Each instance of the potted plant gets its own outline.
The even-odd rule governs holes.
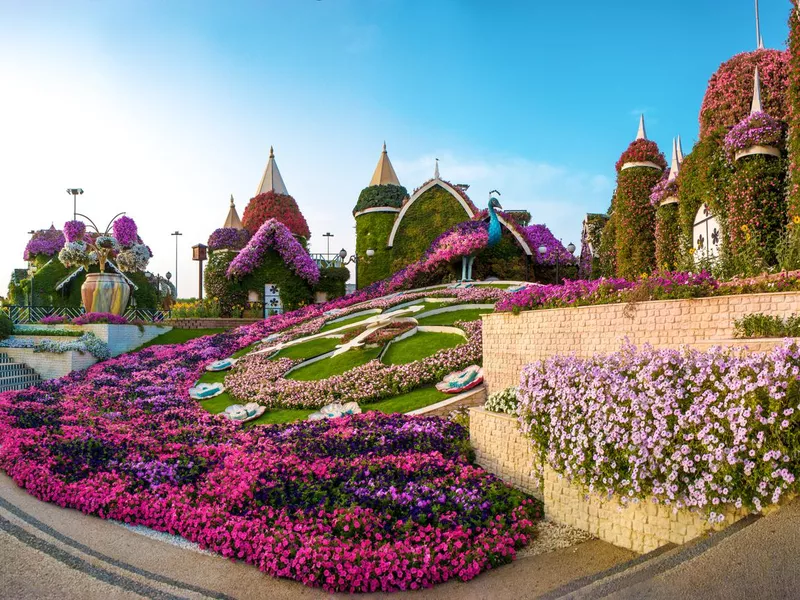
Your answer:
[[[109,313],[121,316],[126,309],[130,295],[130,287],[126,279],[119,272],[144,271],[152,255],[150,249],[139,238],[136,224],[133,220],[121,213],[112,219],[104,230],[100,230],[91,219],[83,215],[94,230],[89,232],[85,223],[76,220],[67,222],[64,227],[65,243],[59,254],[59,260],[67,267],[78,266],[83,267],[87,274],[81,289],[82,301],[87,313]],[[108,265],[113,265],[118,272],[107,272]]]

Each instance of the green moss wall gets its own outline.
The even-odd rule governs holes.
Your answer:
[[[357,287],[360,289],[374,282],[384,279],[390,275],[391,252],[387,245],[390,233],[398,213],[394,212],[389,213],[373,212],[356,217],[356,253],[359,258],[357,278]],[[366,256],[366,249],[373,249],[376,253],[371,257]]]
[[[526,257],[523,249],[507,229],[503,227],[501,241],[495,246],[484,250],[477,255],[473,268],[473,278],[478,280],[493,276],[503,280],[524,281],[526,277]],[[531,266],[529,277],[533,277],[533,267]],[[457,265],[459,269],[462,263],[458,260]]]
[[[469,219],[469,216],[456,198],[441,186],[435,185],[420,196],[408,210],[401,221],[396,235],[391,253],[391,269],[392,273],[419,259],[435,238],[448,229],[459,223]]]

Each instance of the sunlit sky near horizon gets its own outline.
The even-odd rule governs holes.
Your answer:
[[[354,249],[353,205],[369,181],[385,139],[400,181],[411,191],[433,175],[434,158],[439,157],[442,179],[470,184],[469,196],[482,207],[490,189],[499,189],[504,208],[530,210],[536,223],[546,223],[564,243],[578,242],[584,213],[606,211],[614,185],[614,163],[635,134],[639,112],[645,113],[649,135],[668,153],[672,137],[681,133],[687,153],[697,135],[697,117],[707,80],[723,60],[756,47],[753,0],[675,0],[670,3],[447,0],[266,0],[260,2],[0,0],[0,174],[3,184],[3,211],[0,220],[0,296],[13,267],[25,267],[22,255],[30,230],[62,225],[73,213],[67,187],[83,187],[78,210],[101,222],[124,210],[139,223],[141,235],[156,253],[149,270],[162,274],[175,270],[175,230],[179,229],[179,296],[197,295],[197,268],[190,250],[224,222],[231,193],[241,214],[254,193],[273,145],[283,178],[311,226],[311,252],[326,252],[325,231],[334,233],[330,251]],[[761,0],[762,33],[767,48],[785,48],[788,0]]]

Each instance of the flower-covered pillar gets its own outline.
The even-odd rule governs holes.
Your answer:
[[[653,206],[657,207],[655,236],[656,246],[656,268],[662,270],[673,270],[678,268],[680,245],[680,222],[678,200],[678,184],[677,180],[680,168],[680,156],[677,139],[673,139],[671,167],[653,189],[650,199]]]
[[[787,139],[787,148],[789,164],[787,206],[789,220],[793,221],[795,217],[800,216],[800,8],[797,0],[793,0],[789,20],[789,32],[788,48],[789,56],[787,101],[789,125]]]
[[[650,200],[651,189],[658,183],[666,166],[666,162],[656,143],[647,139],[642,115],[637,137],[624,152],[616,165],[617,173],[617,188],[615,198],[614,215],[616,231],[616,242],[617,276],[634,279],[643,273],[650,273],[655,265],[655,217],[656,211]]]
[[[767,264],[774,264],[776,247],[786,220],[785,200],[784,196],[785,164],[781,151],[784,140],[784,123],[763,112],[759,71],[757,66],[754,73],[753,96],[750,114],[730,130],[724,141],[727,156],[734,166],[728,187],[727,200],[727,225],[724,229],[725,251],[735,269],[742,272],[745,262],[757,269]]]

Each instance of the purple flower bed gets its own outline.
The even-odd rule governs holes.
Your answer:
[[[557,264],[564,265],[576,264],[577,258],[569,253],[563,245],[552,233],[546,225],[540,224],[536,224],[518,228],[528,243],[534,255],[534,262],[541,264],[553,266]],[[538,252],[539,247],[546,247],[547,251],[543,255]]]
[[[226,228],[217,228],[211,235],[208,240],[208,247],[212,250],[228,249],[233,250],[240,250],[245,247],[250,239],[250,234],[246,229]]]
[[[52,227],[48,229],[36,231],[27,244],[25,249],[23,258],[27,261],[33,260],[34,256],[42,256],[51,257],[57,255],[65,243],[65,238],[62,232]]]
[[[717,348],[704,353],[693,350],[658,350],[626,346],[615,354],[584,359],[559,356],[526,366],[521,376],[519,413],[522,431],[531,438],[542,458],[556,471],[591,491],[618,494],[623,502],[652,497],[662,504],[705,511],[711,521],[721,521],[725,506],[758,511],[790,492],[797,492],[796,475],[800,466],[797,437],[800,390],[800,348],[793,342],[771,352],[740,355]]]
[[[725,148],[729,156],[733,156],[737,152],[756,145],[778,147],[782,145],[785,129],[784,124],[780,121],[763,112],[759,112],[749,115],[729,131],[724,140]]]
[[[86,313],[72,320],[72,323],[76,325],[99,324],[118,324],[120,325],[127,324],[130,322],[123,316],[107,313],[102,313],[94,312],[92,313]]]
[[[546,308],[563,308],[573,306],[604,304],[634,301],[701,297],[712,295],[720,285],[708,272],[699,273],[671,272],[661,272],[635,281],[603,278],[589,281],[585,280],[565,281],[563,285],[543,285],[529,286],[500,300],[495,307],[498,312],[516,312]]]
[[[228,278],[239,278],[251,273],[261,265],[266,251],[275,250],[295,274],[312,284],[317,284],[320,275],[318,266],[303,247],[294,237],[286,226],[273,218],[264,223],[229,265],[227,272]]]
[[[652,205],[658,207],[661,202],[667,198],[677,196],[678,190],[678,186],[677,179],[670,180],[668,177],[668,172],[666,172],[664,177],[654,186],[649,197]]]
[[[40,319],[40,323],[45,325],[62,324],[66,323],[69,319],[67,317],[58,315],[51,315]]]
[[[270,318],[253,325],[177,345],[157,346],[113,359],[30,390],[0,393],[0,467],[17,483],[39,499],[92,514],[179,535],[225,556],[246,562],[273,576],[289,578],[333,592],[368,592],[419,589],[458,577],[467,581],[482,571],[513,560],[516,550],[531,540],[533,520],[540,515],[539,505],[469,462],[468,434],[462,427],[441,419],[371,413],[328,421],[248,428],[204,412],[186,393],[210,361],[224,358],[273,333],[291,334],[292,328],[317,327],[325,312],[335,309],[356,310],[356,303],[372,300],[374,291],[362,291],[355,295]]]

